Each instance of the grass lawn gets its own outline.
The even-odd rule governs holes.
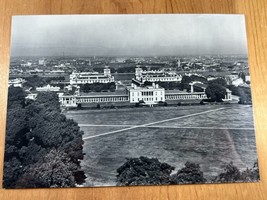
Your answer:
[[[116,169],[124,163],[126,157],[137,157],[141,156],[156,157],[162,162],[166,162],[175,167],[175,171],[183,167],[184,163],[188,161],[199,163],[205,176],[211,178],[221,172],[223,165],[227,162],[233,161],[236,166],[241,169],[252,167],[254,162],[257,160],[253,122],[252,108],[248,106],[236,105],[228,105],[208,106],[203,106],[158,107],[152,108],[135,108],[123,109],[70,111],[65,115],[69,118],[72,118],[80,124],[82,129],[85,133],[84,138],[105,133],[112,133],[107,135],[86,139],[84,145],[85,156],[82,165],[87,177],[85,186],[96,185],[115,185],[116,175]],[[218,127],[221,129],[214,129],[211,127]],[[140,127],[140,125],[148,124],[146,126]],[[120,131],[120,130],[129,128],[128,130]],[[212,112],[205,113],[207,110]]]

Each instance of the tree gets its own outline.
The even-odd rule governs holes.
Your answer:
[[[16,87],[10,86],[8,90],[8,108],[13,107],[23,107],[25,104],[25,99],[26,95],[22,88],[18,87]]]
[[[75,166],[75,171],[72,167],[65,170],[72,170],[68,172],[74,174],[75,180],[76,182],[78,178],[82,177],[80,171],[80,160],[83,159],[83,142],[82,137],[83,133],[80,129],[77,123],[70,119],[67,119],[61,112],[57,94],[52,92],[42,93],[38,94],[36,101],[31,101],[25,106],[23,96],[23,90],[20,88],[9,87],[9,100],[14,106],[9,107],[7,115],[7,129],[6,134],[5,159],[4,169],[5,173],[4,180],[4,187],[9,188],[17,187],[17,180],[23,176],[21,175],[31,167],[31,170],[34,166],[38,167],[39,166],[34,164],[43,161],[45,156],[54,148],[66,155],[70,164]],[[79,182],[83,182],[80,179]]]
[[[259,180],[260,178],[259,173],[258,162],[255,162],[253,168],[248,168],[244,171],[241,174],[241,180],[244,181],[250,182]]]
[[[187,89],[188,91],[190,89],[189,84],[192,80],[193,80],[191,76],[186,76],[186,75],[182,77],[181,84],[180,83],[181,90]]]
[[[226,89],[222,86],[217,84],[209,84],[205,91],[207,96],[207,97],[211,99],[211,101],[214,101],[221,102],[223,98],[225,98],[226,93]]]
[[[237,75],[245,82],[246,80],[246,76],[244,72],[241,72]]]
[[[75,187],[75,179],[73,175],[73,171],[77,170],[77,166],[71,162],[67,154],[56,149],[52,149],[51,151],[37,162],[29,167],[23,175],[17,180],[16,188],[29,188],[52,187]]]
[[[243,87],[239,86],[237,87],[233,85],[229,85],[228,88],[229,89],[231,90],[233,95],[236,95],[240,97],[239,102],[241,104],[252,104],[252,99],[251,92],[250,88]]]
[[[39,93],[36,100],[36,104],[38,104],[42,105],[49,111],[55,111],[60,112],[60,105],[58,96],[56,92],[43,92]]]
[[[205,183],[206,181],[206,180],[203,175],[203,173],[200,169],[200,168],[199,164],[192,163],[190,162],[186,162],[185,167],[179,170],[178,171],[176,174],[171,177],[171,183],[176,184],[184,184],[201,183]]]
[[[217,84],[222,86],[225,87],[227,86],[227,83],[225,79],[221,78],[217,78],[217,79],[212,80],[208,82],[209,86],[211,84]]]
[[[117,89],[116,88],[115,84],[112,84],[109,89],[112,93],[113,92]]]
[[[169,184],[170,182],[170,175],[171,173],[174,169],[175,168],[166,163],[161,163],[158,159],[154,158],[149,158],[141,156],[142,157],[136,158],[128,158],[126,162],[119,168],[117,170],[118,175],[117,176],[117,185],[123,186],[132,185],[154,185]]]
[[[3,187],[6,188],[13,188],[16,186],[16,182],[17,180],[23,172],[23,170],[22,163],[15,157],[10,157],[7,161],[5,158],[4,165],[3,182]]]
[[[46,80],[46,78],[40,77],[36,75],[33,76],[24,78],[26,79],[26,81],[25,86],[30,87],[32,87],[34,90],[36,87],[40,87],[46,85],[50,83],[50,80]]]
[[[224,172],[219,174],[216,178],[215,181],[216,182],[223,182],[221,183],[228,182],[236,182],[241,180],[241,174],[239,170],[236,166],[233,165],[233,162],[231,162],[227,164],[226,165],[224,169]]]

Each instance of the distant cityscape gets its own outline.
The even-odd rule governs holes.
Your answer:
[[[152,106],[156,104],[176,104],[182,101],[199,101],[207,98],[205,91],[208,86],[209,81],[217,79],[222,79],[227,83],[224,101],[232,102],[236,102],[240,101],[240,96],[230,89],[234,87],[250,88],[250,79],[248,61],[246,56],[238,55],[232,56],[214,55],[206,56],[148,57],[129,57],[125,58],[103,57],[55,57],[42,57],[12,58],[10,65],[10,75],[9,86],[19,87],[23,87],[27,93],[27,99],[34,100],[39,92],[54,91],[58,93],[60,103],[63,108],[94,106],[106,105],[117,106],[121,104],[139,104]],[[188,77],[191,77],[191,81],[184,85],[182,81]],[[90,88],[90,84],[95,86]]]

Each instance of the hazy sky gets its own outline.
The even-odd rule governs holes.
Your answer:
[[[160,14],[158,15],[60,15],[26,16],[17,16],[13,17],[12,24],[11,56],[50,56],[63,54],[77,56],[145,56],[168,55],[203,54],[247,54],[247,48],[244,15],[190,15]]]

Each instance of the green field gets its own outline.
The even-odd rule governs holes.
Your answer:
[[[248,167],[252,167],[257,158],[254,132],[252,106],[236,105],[225,105],[166,107],[95,110],[67,111],[66,116],[77,121],[84,132],[84,151],[85,155],[82,166],[87,176],[85,186],[96,185],[115,185],[116,175],[116,169],[124,163],[126,157],[137,157],[141,156],[156,157],[162,162],[166,162],[175,167],[175,171],[183,167],[184,163],[188,161],[199,163],[205,176],[211,178],[221,172],[224,164],[231,161],[240,169],[244,169]]]

